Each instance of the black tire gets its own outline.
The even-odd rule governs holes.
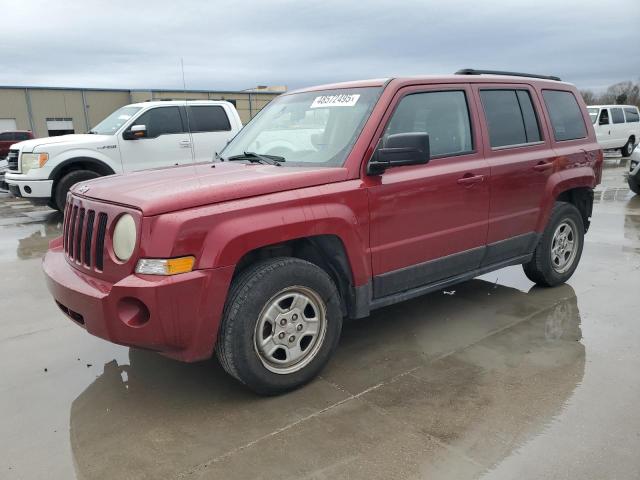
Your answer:
[[[534,251],[532,259],[527,263],[523,265],[524,272],[529,279],[538,285],[546,287],[552,287],[566,282],[573,274],[579,263],[584,243],[584,223],[580,212],[574,205],[564,202],[556,202],[553,208],[546,227]],[[552,259],[552,245],[556,229],[564,223],[575,226],[575,237],[573,241],[577,241],[576,252],[566,270],[559,271],[554,267]]]
[[[216,346],[216,353],[220,363],[227,372],[258,394],[267,395],[274,395],[286,392],[302,386],[314,378],[328,362],[338,343],[342,326],[342,312],[339,294],[333,281],[323,269],[309,262],[297,258],[281,257],[257,262],[239,274],[232,282],[225,306]],[[326,319],[324,333],[317,342],[313,355],[309,354],[307,363],[298,370],[291,373],[278,373],[268,369],[254,342],[257,325],[266,306],[282,292],[299,286],[306,288],[315,293],[323,305]],[[274,329],[272,338],[276,338]]]
[[[631,175],[627,176],[627,180],[630,190],[636,194],[636,195],[640,195],[640,187],[639,183],[637,179]]]
[[[633,137],[629,137],[628,141],[621,149],[621,153],[623,157],[628,157],[632,155],[635,146]]]
[[[63,212],[65,207],[67,194],[70,188],[77,183],[100,177],[101,175],[95,172],[87,170],[76,170],[68,173],[57,182],[55,189],[54,197],[55,201],[54,206],[61,212]]]

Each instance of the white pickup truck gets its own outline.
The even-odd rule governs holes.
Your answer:
[[[8,157],[8,169],[5,180],[12,194],[63,211],[68,190],[76,183],[101,176],[167,166],[210,161],[243,126],[234,105],[225,101],[177,101],[154,101],[127,105],[115,111],[86,134],[76,134],[28,140],[12,145]]]

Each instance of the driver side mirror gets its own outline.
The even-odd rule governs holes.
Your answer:
[[[367,175],[378,175],[384,172],[387,168],[399,166],[426,164],[430,159],[430,153],[429,134],[422,132],[411,132],[389,135],[385,140],[381,147],[377,149],[368,165],[367,170]]]
[[[134,140],[147,137],[147,130],[146,125],[135,125],[123,132],[123,138],[126,140]]]

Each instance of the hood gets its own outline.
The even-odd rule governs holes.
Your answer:
[[[182,166],[136,172],[125,175],[116,175],[79,183],[72,190],[75,195],[134,207],[140,209],[144,215],[149,216],[232,200],[347,180],[347,169],[340,167],[293,167],[252,164],[233,162],[217,162]]]
[[[109,135],[83,134],[71,134],[52,137],[46,137],[33,139],[20,142],[15,144],[23,152],[33,152],[35,148],[42,147],[40,151],[46,151],[46,147],[50,145],[58,147],[74,146],[72,147],[84,146],[88,144],[101,144],[110,140],[115,141],[114,137]]]

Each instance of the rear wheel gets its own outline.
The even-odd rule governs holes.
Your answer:
[[[233,281],[225,308],[216,348],[217,357],[225,370],[257,393],[268,395],[278,394],[300,387],[315,377],[328,361],[338,342],[342,325],[342,313],[339,296],[334,283],[327,273],[316,265],[300,259],[284,257],[262,261],[248,268]]]
[[[633,152],[635,146],[633,137],[629,137],[628,141],[621,149],[621,153],[623,157],[630,157]]]
[[[55,201],[54,206],[61,212],[63,212],[65,207],[67,194],[70,188],[77,183],[100,177],[101,175],[95,172],[87,170],[76,170],[68,173],[59,180],[56,185],[54,197]]]
[[[577,267],[582,253],[584,236],[584,226],[581,214],[574,205],[563,202],[556,202],[546,227],[536,247],[531,261],[523,265],[526,276],[532,281],[539,285],[549,287],[558,285],[565,282],[570,278]]]

